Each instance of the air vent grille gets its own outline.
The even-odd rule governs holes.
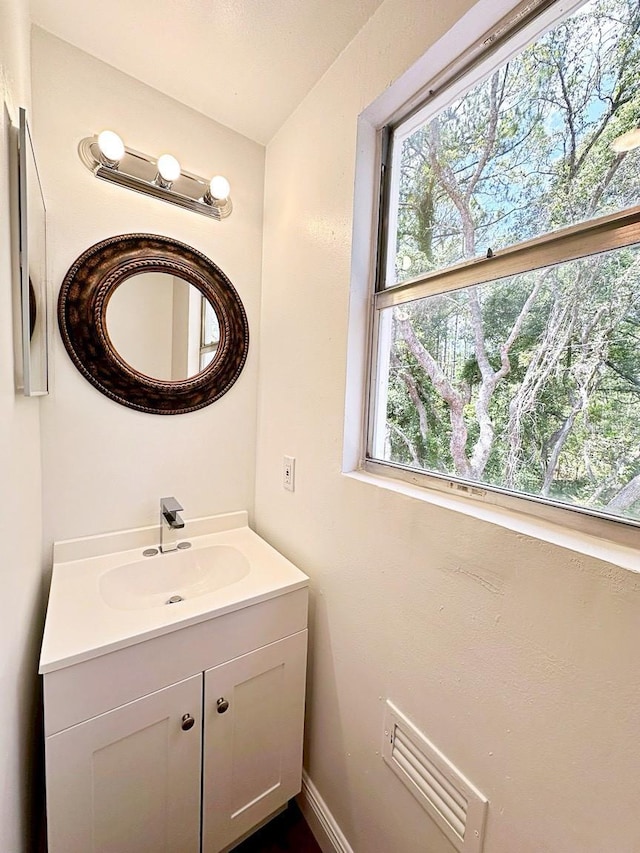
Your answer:
[[[481,853],[482,849],[487,800],[458,770],[391,702],[387,701],[383,753],[384,760],[415,797],[457,849],[463,853]]]

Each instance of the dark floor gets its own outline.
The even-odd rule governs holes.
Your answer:
[[[321,853],[321,850],[295,803],[291,802],[286,810],[236,848],[232,853]]]

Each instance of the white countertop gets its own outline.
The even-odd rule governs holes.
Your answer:
[[[158,528],[145,528],[57,543],[54,547],[54,566],[41,653],[39,672],[45,674],[101,655],[307,586],[309,578],[249,528],[245,511],[191,521],[185,520],[185,529],[181,539],[192,543],[192,550],[216,545],[227,545],[236,548],[250,562],[250,571],[239,580],[214,591],[167,606],[144,609],[117,609],[106,604],[100,593],[100,577],[111,569],[141,560],[143,549],[157,544]],[[159,555],[148,559],[161,560],[171,555]]]

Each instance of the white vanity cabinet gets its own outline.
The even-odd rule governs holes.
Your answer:
[[[226,850],[300,791],[307,637],[307,588],[301,588],[252,605],[81,661],[44,673],[47,802],[49,853],[216,853]]]
[[[304,712],[304,689],[306,662],[307,631],[303,631],[205,672],[204,699],[203,828],[203,852],[215,853],[244,835],[299,791],[302,762],[302,723]]]
[[[202,675],[161,690],[48,737],[46,742],[49,851],[99,851],[103,853],[139,853],[143,851],[174,851],[178,853],[198,853],[200,833],[200,783]],[[191,710],[196,720],[188,732],[181,729],[181,717]]]

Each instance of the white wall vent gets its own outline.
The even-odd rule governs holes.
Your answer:
[[[485,820],[488,801],[460,772],[391,702],[387,700],[384,729],[383,759],[414,796],[460,853],[481,853],[483,845]]]

